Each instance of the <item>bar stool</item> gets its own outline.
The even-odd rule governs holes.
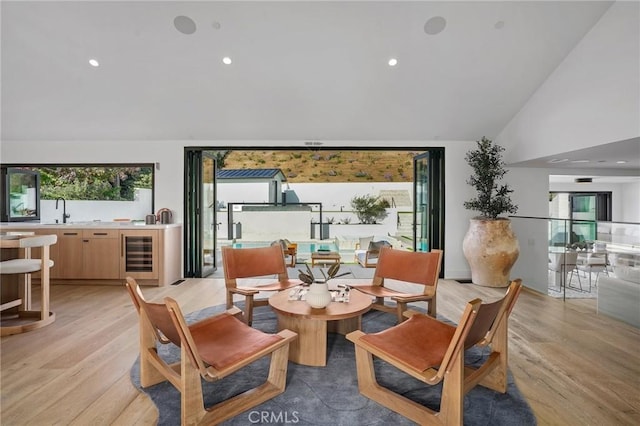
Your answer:
[[[40,328],[54,322],[55,314],[49,311],[49,296],[50,278],[49,269],[53,266],[53,262],[50,258],[50,245],[57,243],[57,235],[40,235],[36,236],[16,236],[16,240],[8,241],[3,241],[2,247],[24,249],[24,257],[0,262],[0,273],[5,281],[6,275],[17,274],[24,274],[24,281],[20,284],[19,297],[0,305],[0,312],[18,306],[17,318],[2,318],[2,324],[0,328],[0,335],[3,336],[25,332]],[[31,306],[31,273],[41,271],[41,287],[40,310],[34,311]],[[42,247],[40,259],[31,259],[31,251],[33,247]],[[5,325],[9,322],[13,325]]]

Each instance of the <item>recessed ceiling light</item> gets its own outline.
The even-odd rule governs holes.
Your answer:
[[[569,161],[568,159],[552,159],[548,161],[548,163],[553,164],[557,163],[561,163]]]
[[[222,61],[225,65],[229,65],[233,62],[232,61],[230,57],[224,57],[222,60]]]
[[[591,161],[587,160],[571,160],[571,163],[588,163]]]
[[[628,162],[625,160],[619,160],[621,161],[616,161],[617,164],[624,164]]]
[[[396,66],[398,62],[396,58],[391,58],[390,60],[389,58],[388,65],[394,67],[392,66]]]
[[[494,28],[497,29],[503,29],[505,24],[504,21],[498,21],[494,24]]]
[[[90,65],[94,67],[99,67],[99,62],[95,59],[90,59],[89,62]]]

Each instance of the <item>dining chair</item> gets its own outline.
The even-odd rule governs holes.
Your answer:
[[[394,249],[390,247],[382,247],[371,284],[354,284],[350,287],[376,298],[372,305],[373,309],[396,314],[399,323],[405,320],[403,313],[407,308],[407,303],[425,301],[428,307],[427,311],[429,315],[436,317],[436,293],[442,260],[443,251],[435,249],[430,252],[416,252]],[[421,288],[420,292],[413,293],[396,290],[387,285],[392,279]],[[387,299],[394,301],[396,305],[387,305],[383,302]]]
[[[193,323],[188,324],[177,302],[168,296],[163,303],[147,302],[135,279],[126,277],[126,287],[139,316],[140,350],[140,384],[145,388],[167,380],[180,392],[181,404],[181,424],[219,424],[284,392],[286,383],[289,347],[290,342],[297,338],[297,334],[286,329],[272,335],[252,328],[236,317],[242,313],[237,307]],[[210,382],[222,379],[263,357],[270,357],[269,371],[265,383],[205,408],[201,378]],[[158,353],[157,344],[172,344],[180,347],[180,361],[169,364]]]
[[[573,277],[573,272],[575,269],[577,264],[578,254],[575,250],[558,253],[550,253],[549,263],[548,264],[548,269],[556,273],[556,284],[559,284],[560,288],[568,286],[566,282],[570,283]],[[560,282],[558,283],[558,278]]]
[[[254,306],[263,306],[269,304],[267,299],[255,299],[256,294],[264,292],[282,291],[303,283],[297,279],[289,279],[283,253],[282,247],[278,244],[265,247],[249,248],[234,248],[230,246],[223,246],[221,249],[226,291],[226,305],[229,310],[233,305],[233,298],[235,294],[245,297],[244,319],[247,324],[252,325],[253,311]],[[242,283],[245,279],[259,280],[257,284],[252,285],[246,282]]]
[[[602,272],[608,275],[607,262],[608,264],[607,253],[589,252],[583,256],[579,256],[576,265],[576,267],[579,285],[579,290],[584,291],[579,273],[581,271],[587,275],[589,286],[588,292],[591,292],[592,284],[592,273],[596,273],[595,285],[597,285],[600,273]]]

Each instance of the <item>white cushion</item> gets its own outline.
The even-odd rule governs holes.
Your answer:
[[[365,262],[366,256],[367,251],[356,250],[356,257],[358,260],[360,264],[364,266]],[[366,263],[369,265],[372,265],[377,264],[378,258],[376,257],[372,257],[374,258],[369,258]]]
[[[371,236],[369,237],[363,237],[359,238],[359,248],[362,250],[366,250],[373,239],[375,237]]]
[[[30,273],[38,271],[41,269],[41,259],[13,259],[0,262],[0,274],[17,274]],[[53,260],[49,260],[49,267],[52,267],[54,264]]]
[[[30,237],[21,238],[19,242],[20,247],[37,247],[48,246],[54,244],[56,244],[57,240],[57,235],[54,234],[50,235],[38,235]]]

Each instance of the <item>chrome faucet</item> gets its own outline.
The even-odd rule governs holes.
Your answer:
[[[58,207],[58,204],[59,200],[62,200],[63,204],[63,212],[62,217],[63,223],[66,223],[68,218],[70,217],[70,214],[67,214],[66,211],[66,201],[63,197],[59,197],[56,199],[56,203],[55,207],[57,211]]]

